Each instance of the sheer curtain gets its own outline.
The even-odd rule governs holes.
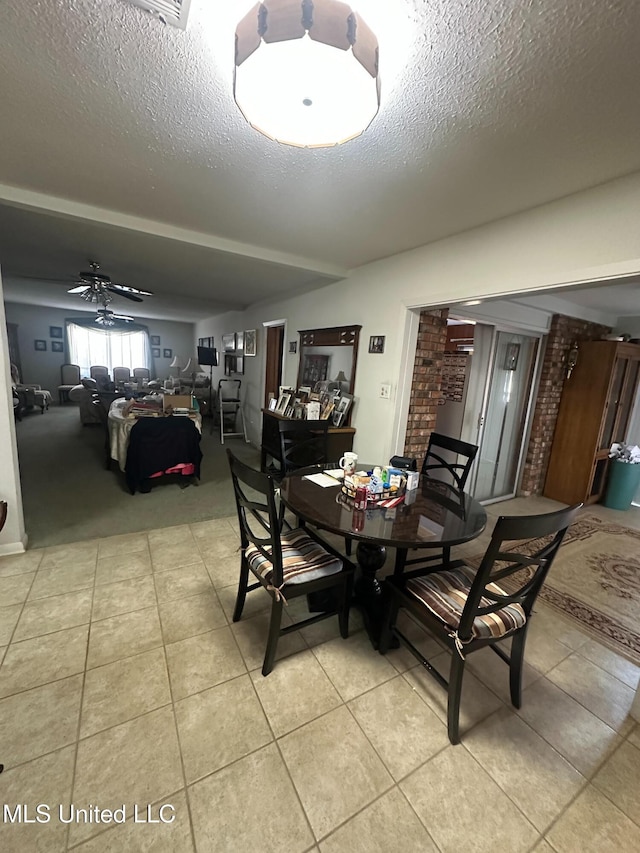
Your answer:
[[[88,377],[91,365],[103,365],[108,367],[111,375],[114,367],[128,367],[132,370],[136,367],[146,367],[152,370],[152,365],[148,331],[142,327],[129,325],[121,329],[97,329],[91,320],[91,325],[71,320],[67,322],[68,349],[70,362],[79,365],[81,376]]]

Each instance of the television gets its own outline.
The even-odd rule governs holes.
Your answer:
[[[202,346],[197,346],[197,353],[198,363],[203,366],[218,366],[217,349]]]

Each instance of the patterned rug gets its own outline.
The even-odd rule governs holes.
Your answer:
[[[538,598],[575,621],[599,641],[640,666],[640,532],[586,515],[580,517],[568,532]],[[540,540],[533,540],[528,546],[533,552],[539,545]],[[470,562],[475,566],[479,565],[481,555]]]

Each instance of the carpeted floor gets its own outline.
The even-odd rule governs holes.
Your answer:
[[[55,545],[123,533],[130,533],[233,515],[235,511],[225,449],[229,448],[249,464],[259,465],[259,451],[237,438],[227,439],[222,447],[217,430],[210,436],[210,421],[205,419],[201,444],[203,454],[200,485],[184,486],[187,478],[173,477],[159,478],[149,494],[130,494],[116,462],[108,472],[104,466],[104,433],[101,425],[81,426],[77,406],[53,406],[44,416],[37,413],[27,415],[16,426],[26,529],[29,539],[29,548]]]
[[[540,599],[579,624],[582,629],[588,631],[602,643],[640,666],[640,625],[638,619],[640,602],[640,531],[602,518],[588,512],[580,516],[569,530],[540,594]],[[541,540],[533,540],[530,545],[532,551],[538,548]],[[481,555],[468,561],[475,566],[479,565]]]

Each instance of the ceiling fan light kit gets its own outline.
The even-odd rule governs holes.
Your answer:
[[[262,134],[281,143],[301,147],[328,147],[344,143],[360,135],[371,123],[378,111],[380,103],[379,50],[377,37],[360,15],[340,0],[265,0],[257,3],[237,25],[235,39],[234,97],[246,120]]]

